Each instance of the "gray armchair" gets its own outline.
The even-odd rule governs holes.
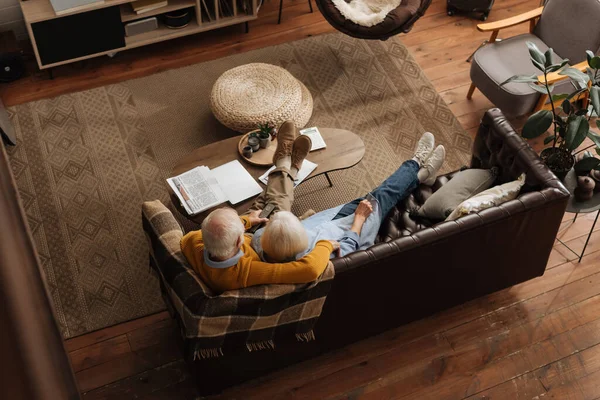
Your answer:
[[[514,117],[523,115],[543,108],[547,101],[547,97],[532,89],[527,84],[511,83],[503,86],[499,85],[513,75],[539,75],[540,73],[531,63],[526,42],[531,41],[544,51],[551,47],[560,59],[570,59],[570,64],[585,71],[586,50],[591,50],[598,54],[600,50],[600,0],[548,0],[544,6],[523,14],[500,21],[478,25],[478,31],[491,32],[489,44],[477,50],[474,55],[470,71],[472,83],[466,98],[471,99],[475,88],[479,89],[493,104],[502,110],[504,114]],[[499,31],[505,28],[528,22],[530,33],[519,35],[496,42]],[[567,80],[557,83],[554,93],[571,92],[572,88]],[[553,80],[560,81],[562,76],[554,75]]]

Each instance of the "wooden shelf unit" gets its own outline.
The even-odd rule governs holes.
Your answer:
[[[118,52],[146,45],[236,24],[246,23],[257,18],[257,0],[168,0],[167,6],[141,14],[136,14],[131,7],[132,0],[107,0],[99,4],[93,4],[86,8],[56,15],[49,0],[28,0],[20,2],[29,35],[32,42],[39,68],[46,69],[73,62]],[[190,23],[185,27],[178,29],[167,28],[160,19],[161,14],[188,8],[193,9],[195,14]],[[149,17],[157,16],[159,20],[159,29],[137,35],[126,37],[124,31],[124,24]],[[60,24],[60,29],[55,29]]]

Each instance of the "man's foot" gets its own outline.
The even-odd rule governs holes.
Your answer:
[[[291,165],[292,175],[295,175],[301,168],[303,162],[306,157],[310,151],[312,145],[312,141],[307,135],[301,135],[296,138],[293,144],[293,147],[291,159]]]
[[[429,132],[425,132],[420,139],[417,145],[415,152],[414,159],[418,162],[420,167],[424,165],[432,153],[434,148],[435,143],[435,139],[433,134]]]
[[[445,149],[443,145],[438,145],[429,157],[423,166],[418,172],[417,176],[419,181],[425,185],[432,186],[435,182],[439,170],[443,164],[445,159]]]
[[[286,121],[279,127],[277,135],[277,147],[273,156],[273,163],[278,167],[284,166],[290,169],[292,152],[294,141],[298,135],[297,129],[292,121]],[[287,165],[277,165],[282,163],[283,160],[283,164],[289,164]]]

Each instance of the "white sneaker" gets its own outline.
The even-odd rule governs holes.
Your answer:
[[[432,186],[435,182],[439,170],[444,163],[446,154],[445,149],[443,145],[438,145],[435,149],[431,155],[426,161],[422,168],[418,171],[418,177],[419,181],[425,185]]]
[[[415,152],[414,158],[419,164],[419,166],[423,166],[432,153],[435,143],[435,139],[433,134],[429,132],[425,132],[420,139],[417,145]]]

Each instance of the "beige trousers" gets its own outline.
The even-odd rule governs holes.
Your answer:
[[[248,212],[265,209],[264,208],[267,204],[271,203],[275,205],[274,212],[283,211],[290,211],[294,200],[294,181],[288,169],[284,167],[278,167],[270,173],[266,189],[257,198]]]

